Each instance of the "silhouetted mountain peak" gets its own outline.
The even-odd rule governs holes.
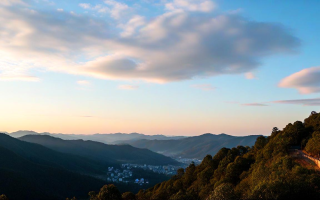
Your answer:
[[[27,135],[38,135],[39,133],[33,131],[25,130],[18,130],[20,131],[13,132],[9,134],[11,136],[16,138],[21,137]]]

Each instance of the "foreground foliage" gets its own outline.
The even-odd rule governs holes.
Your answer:
[[[146,190],[141,190],[134,197],[126,198],[129,195],[125,193],[122,197],[110,198],[115,200],[126,199],[149,200],[231,200],[241,199],[243,200],[264,199],[319,199],[320,195],[320,176],[318,171],[306,169],[298,164],[289,154],[290,149],[303,147],[310,155],[318,155],[320,152],[320,114],[313,112],[312,115],[303,122],[298,121],[292,124],[290,123],[281,131],[277,128],[273,128],[271,136],[267,137],[262,136],[257,139],[253,147],[247,147],[240,146],[230,149],[226,148],[222,148],[215,156],[207,155],[199,166],[192,164],[185,170],[180,168],[177,174],[169,180],[158,184],[151,188]],[[102,198],[98,200],[106,200]]]

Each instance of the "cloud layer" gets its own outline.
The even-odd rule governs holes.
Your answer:
[[[272,103],[288,104],[302,105],[307,106],[320,106],[320,98],[314,98],[312,99],[305,99],[289,100],[285,100],[275,101]]]
[[[8,3],[0,8],[0,22],[2,26],[0,30],[0,65],[1,75],[12,74],[18,76],[29,75],[30,71],[40,68],[44,69],[108,79],[118,79],[129,80],[136,79],[157,82],[165,82],[176,81],[227,74],[236,74],[247,73],[260,66],[261,59],[274,54],[295,52],[300,43],[284,26],[277,24],[253,21],[236,14],[225,14],[215,15],[210,12],[215,6],[208,1],[201,1],[206,6],[196,5],[191,1],[176,0],[171,2],[171,10],[151,19],[135,14],[125,23],[105,21],[88,15],[83,15],[59,11],[43,12],[23,6],[12,6]],[[112,18],[119,20],[119,12],[128,9],[127,5],[119,4],[115,1],[109,0],[104,3],[114,9],[106,10]],[[83,8],[90,9],[91,5],[80,4]],[[167,10],[168,5],[164,5]]]
[[[284,100],[280,100],[268,102],[258,103],[250,103],[240,104],[243,106],[269,106],[268,104],[272,103],[273,104],[290,104],[294,105],[311,106],[320,106],[320,98],[314,98],[310,99],[302,99]]]
[[[216,8],[216,5],[210,0],[173,0],[172,2],[168,3],[165,4],[166,9],[172,11],[172,10],[176,11],[177,10],[196,11],[205,12],[209,12]]]
[[[290,88],[294,88],[298,90],[301,94],[308,94],[313,93],[320,92],[320,67],[314,67],[310,68],[304,69],[285,78],[279,83],[279,87]]]

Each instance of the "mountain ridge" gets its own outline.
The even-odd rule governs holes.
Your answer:
[[[190,158],[196,158],[201,159],[208,154],[214,155],[216,153],[223,147],[231,148],[240,145],[249,146],[253,145],[257,137],[262,136],[260,135],[239,136],[235,136],[224,134],[213,134],[207,133],[202,135],[185,138],[177,140],[147,140],[147,139],[132,141],[125,141],[123,142],[131,145],[135,147],[144,148],[150,149],[150,150],[161,153],[168,156]]]
[[[104,166],[112,165],[113,166],[118,165],[118,163],[107,162],[101,163],[103,162],[97,162],[91,159],[75,155],[66,154],[59,152],[53,150],[38,144],[35,144],[19,140],[11,137],[5,134],[0,133],[0,146],[9,150],[20,156],[21,156],[28,160],[37,164],[44,165],[61,168],[68,170],[86,174],[102,174],[104,170]]]
[[[19,139],[23,141],[39,144],[49,148],[56,151],[84,157],[93,159],[105,162],[109,161],[109,159],[114,160],[119,163],[147,164],[154,165],[166,165],[170,164],[174,165],[178,165],[179,163],[171,158],[165,156],[151,151],[147,149],[136,148],[129,145],[115,145],[105,144],[101,142],[80,140],[65,140],[46,135],[27,135],[20,138]]]
[[[78,139],[89,140],[106,143],[107,144],[116,144],[124,140],[128,140],[149,139],[164,139],[162,140],[171,139],[178,139],[187,138],[184,136],[177,136],[155,135],[147,135],[139,133],[121,133],[99,134],[84,135],[78,134],[70,134],[54,133],[50,133],[46,132],[40,133],[34,131],[24,130],[14,132],[10,133],[7,134],[13,137],[18,138],[27,135],[48,135],[66,140],[74,140]]]

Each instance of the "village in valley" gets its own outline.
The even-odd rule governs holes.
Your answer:
[[[183,164],[178,166],[171,165],[161,166],[142,164],[131,164],[129,163],[123,164],[118,168],[112,167],[108,167],[107,177],[107,181],[110,182],[118,183],[122,182],[123,183],[133,183],[141,185],[148,184],[149,184],[149,180],[144,177],[139,177],[133,172],[137,169],[145,170],[155,172],[153,173],[168,175],[168,176],[172,176],[176,174],[178,169],[180,168],[184,168],[188,167],[190,163],[194,163],[196,165],[200,164],[202,160],[196,159],[189,159],[178,157],[180,158],[174,158],[181,163]]]
[[[171,175],[175,175],[178,169],[184,167],[182,166],[173,166],[171,165],[163,166],[145,165],[147,164],[142,165],[136,164],[122,164],[120,169],[113,167],[108,167],[107,177],[107,181],[117,183],[121,182],[126,183],[135,183],[141,185],[145,184],[149,184],[149,180],[145,179],[145,177],[136,177],[134,174],[134,170],[137,169],[147,170],[151,171],[155,173],[168,175],[171,176]]]

